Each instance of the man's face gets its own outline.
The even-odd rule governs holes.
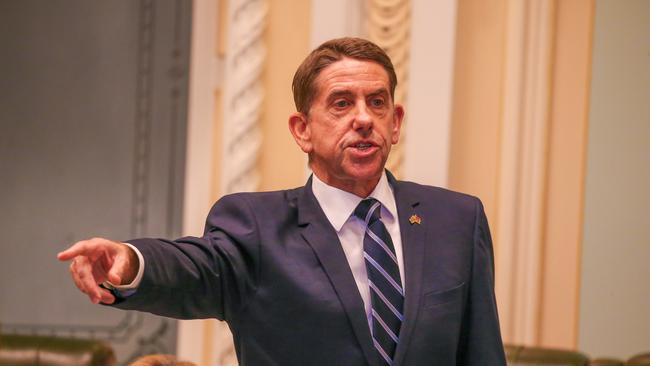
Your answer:
[[[302,141],[297,140],[302,149],[311,155],[311,168],[318,177],[328,184],[344,190],[364,197],[372,191],[381,175],[392,145],[398,142],[403,110],[401,106],[394,106],[391,98],[388,75],[381,65],[374,62],[344,58],[323,69],[315,80],[316,94],[311,105],[302,136]]]

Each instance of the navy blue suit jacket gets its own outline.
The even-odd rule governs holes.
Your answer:
[[[231,328],[240,365],[377,365],[363,303],[338,237],[312,193],[310,180],[305,187],[283,191],[227,195],[216,203],[208,216],[204,236],[200,238],[188,237],[172,241],[157,239],[137,239],[130,242],[142,252],[146,263],[143,279],[137,292],[115,306],[126,309],[135,309],[176,318],[216,318],[226,320]],[[480,201],[476,198],[442,189],[395,180],[389,173],[389,181],[395,192],[403,246],[405,273],[405,316],[395,357],[395,365],[505,365],[494,292],[493,253],[488,224]],[[409,219],[414,213],[421,218],[421,223],[410,224]]]

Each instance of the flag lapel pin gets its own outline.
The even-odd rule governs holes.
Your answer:
[[[409,223],[412,225],[416,224],[420,225],[422,220],[421,219],[417,214],[412,214],[409,219]]]

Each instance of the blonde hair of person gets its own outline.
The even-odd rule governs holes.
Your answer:
[[[198,366],[191,362],[178,360],[175,356],[166,354],[158,354],[156,355],[152,355],[144,356],[134,361],[130,366]]]

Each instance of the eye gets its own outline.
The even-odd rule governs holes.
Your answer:
[[[343,99],[340,99],[336,101],[332,104],[337,108],[345,108],[349,106],[350,104],[347,100]]]
[[[385,103],[383,98],[372,98],[370,102],[371,106],[376,107],[380,107],[384,106]]]

